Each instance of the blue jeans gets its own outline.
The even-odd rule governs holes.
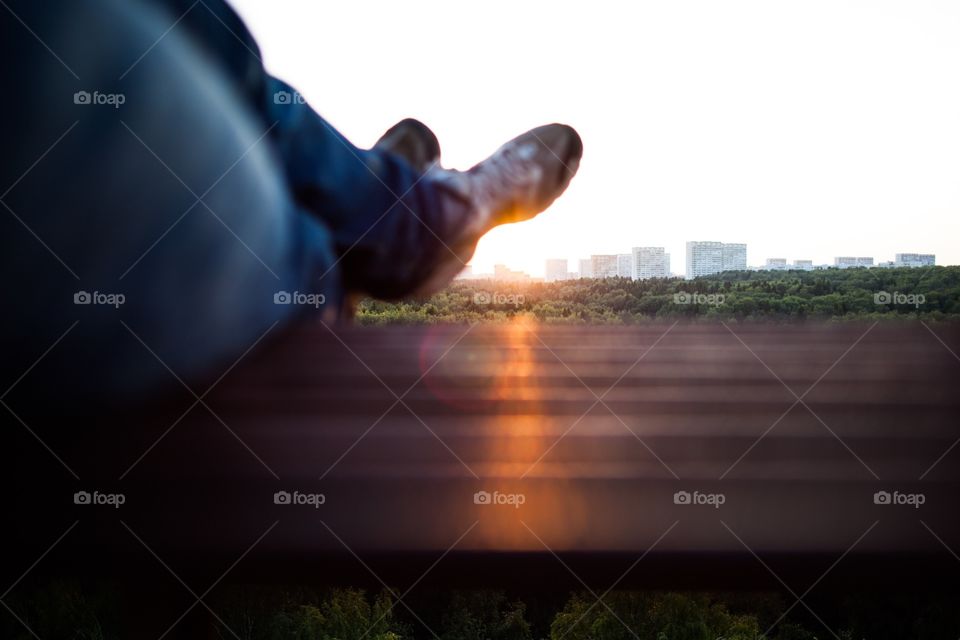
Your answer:
[[[3,67],[3,84],[12,94],[2,105],[2,270],[3,300],[14,301],[3,314],[3,382],[8,386],[54,344],[29,378],[64,386],[79,394],[149,389],[174,375],[187,380],[216,376],[265,335],[298,316],[313,314],[335,320],[351,291],[389,298],[407,295],[453,256],[449,247],[465,247],[459,234],[470,211],[467,204],[390,153],[357,149],[311,109],[292,88],[264,72],[256,43],[234,12],[221,0],[103,0],[90,2],[7,0],[18,19],[5,15],[0,28],[10,56]]]

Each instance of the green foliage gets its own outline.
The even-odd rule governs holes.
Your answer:
[[[726,272],[689,281],[678,279],[656,279],[637,281],[622,278],[573,280],[549,283],[511,283],[488,280],[456,281],[427,300],[388,303],[364,299],[357,309],[357,322],[364,325],[415,324],[486,321],[501,322],[522,316],[546,323],[587,323],[624,324],[676,319],[801,321],[808,318],[840,320],[886,319],[908,319],[920,317],[929,320],[960,319],[960,267],[830,269],[814,271],[748,271]],[[877,302],[875,296],[882,293],[923,296],[923,304]],[[711,296],[694,299],[692,303],[677,302],[676,294]]]
[[[763,640],[763,636],[756,617],[748,614],[732,614],[725,604],[708,594],[625,592],[613,592],[606,595],[601,604],[588,594],[574,594],[555,618],[550,630],[550,640],[673,640]]]
[[[8,603],[16,618],[4,613],[5,618],[0,626],[0,637],[26,640],[36,638],[70,638],[76,640],[100,640],[119,637],[117,618],[117,594],[110,589],[98,587],[84,589],[77,583],[57,580],[43,587],[27,591],[23,595],[11,597]]]
[[[791,623],[787,623],[779,627],[778,632],[776,636],[776,640],[817,640],[817,637],[813,634],[799,626]]]
[[[385,590],[371,600],[361,589],[338,588],[319,593],[308,590],[288,592],[267,588],[246,587],[229,593],[218,606],[222,618],[230,630],[220,629],[222,637],[232,637],[234,632],[244,640],[399,640],[410,636],[409,631],[394,619],[394,598]]]
[[[525,605],[521,602],[508,602],[505,594],[500,591],[469,591],[454,593],[449,606],[442,619],[441,640],[532,640],[530,624],[525,620]]]
[[[798,607],[788,611],[784,599],[776,593],[714,592],[610,591],[600,602],[590,593],[573,593],[557,611],[558,602],[548,605],[536,634],[528,620],[525,601],[509,599],[501,590],[482,590],[424,593],[415,615],[404,612],[386,589],[374,598],[355,588],[313,589],[222,585],[210,603],[218,618],[210,617],[210,637],[246,640],[530,640],[547,637],[551,640],[819,640],[837,636],[842,640],[921,640],[960,637],[960,599],[955,595],[904,592],[890,595],[852,594],[841,602],[842,622],[832,631]],[[116,619],[127,604],[121,591],[55,581],[41,587],[17,589],[22,593],[6,603],[42,639],[94,640],[140,637],[134,629],[121,632]],[[0,638],[35,638],[18,620],[9,616],[0,619]]]

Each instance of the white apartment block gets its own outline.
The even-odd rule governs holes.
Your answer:
[[[723,271],[723,243],[719,242],[687,241],[686,246],[686,278],[690,279]]]
[[[813,260],[794,260],[793,264],[793,268],[797,270],[805,270],[809,271],[814,269]]]
[[[567,259],[546,259],[545,278],[545,282],[552,282],[566,280],[569,278],[568,261]]]
[[[841,269],[860,267],[874,267],[874,261],[873,257],[862,257],[842,256],[834,258],[834,266]]]
[[[686,246],[686,277],[690,279],[729,270],[747,270],[747,251],[746,244],[738,243],[727,243],[708,241],[687,241]]]
[[[618,254],[617,257],[618,262],[617,273],[618,277],[633,279],[633,258],[632,254]]]
[[[765,270],[786,270],[788,266],[786,258],[767,258],[765,264]]]
[[[593,275],[592,260],[590,259],[579,259],[579,267],[578,269],[580,278],[592,278],[595,276]]]
[[[615,254],[611,255],[591,255],[590,261],[591,265],[591,277],[600,279],[603,278],[617,277],[618,273],[618,256]]]
[[[897,253],[895,256],[894,266],[901,267],[912,267],[935,266],[935,254],[901,253]]]
[[[670,274],[669,254],[665,252],[665,247],[632,247],[633,271],[632,275],[633,279],[643,280],[653,278],[667,278]]]
[[[740,243],[723,243],[723,271],[734,270],[747,270],[747,248],[746,244]]]

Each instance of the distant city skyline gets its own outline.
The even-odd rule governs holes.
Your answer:
[[[764,256],[750,247],[747,254],[746,269],[759,269],[768,268],[767,263],[771,260],[784,260],[787,268],[807,268],[830,266],[845,268],[849,266],[891,266],[900,261],[900,256],[914,256],[915,264],[905,264],[900,266],[922,266],[928,263],[921,256],[935,257],[935,265],[948,266],[955,263],[945,263],[937,253],[916,250],[910,251],[896,251],[891,255],[875,253],[855,256],[847,254],[829,256],[823,259],[814,259],[811,252],[798,251],[796,256]],[[575,255],[565,258],[559,255],[549,255],[532,268],[522,268],[526,264],[530,264],[532,258],[525,256],[513,261],[498,261],[496,262],[522,271],[535,278],[547,278],[546,262],[553,260],[568,260],[570,272],[580,273],[579,262],[583,261],[590,262],[590,256],[608,255],[613,256],[625,254],[636,247],[621,248],[617,251],[601,252]],[[668,263],[668,275],[686,276],[686,246],[690,241],[684,241],[679,251],[674,253],[667,251],[667,247],[660,245],[666,255]],[[859,258],[868,258],[873,260],[873,265],[859,264],[838,264],[836,261],[846,259],[855,260]],[[493,264],[488,268],[480,268],[475,261],[470,261],[469,265],[474,273],[493,273]]]
[[[897,252],[892,260],[877,260],[872,256],[835,256],[831,262],[817,263],[810,259],[766,258],[762,264],[747,264],[747,244],[716,241],[687,241],[683,272],[672,269],[670,254],[662,246],[632,247],[630,253],[598,254],[574,260],[574,269],[569,258],[549,258],[545,260],[543,276],[501,263],[495,264],[492,272],[476,272],[470,264],[459,274],[459,278],[476,278],[491,277],[502,280],[524,281],[534,279],[542,279],[548,282],[580,278],[597,278],[624,277],[638,280],[667,277],[684,277],[688,279],[724,271],[747,270],[811,270],[831,268],[873,268],[933,266],[937,264],[935,253]]]

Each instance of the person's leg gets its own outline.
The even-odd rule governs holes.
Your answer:
[[[537,213],[565,189],[579,162],[580,140],[570,128],[552,124],[516,139],[469,172],[429,171],[426,175],[393,152],[357,149],[282,83],[265,74],[247,32],[214,38],[211,31],[240,20],[196,19],[192,11],[230,11],[220,0],[189,6],[185,14],[160,8],[178,2],[10,3],[30,28],[7,20],[2,37],[17,62],[3,68],[3,86],[21,88],[22,100],[4,102],[0,124],[8,147],[3,177],[11,186],[0,200],[11,208],[2,263],[6,296],[23,301],[3,319],[8,372],[20,371],[59,336],[65,318],[79,321],[50,357],[60,357],[60,368],[89,358],[106,383],[87,375],[73,383],[80,387],[112,389],[143,387],[169,375],[145,348],[151,347],[179,376],[201,376],[237,356],[274,323],[292,316],[293,305],[273,305],[273,294],[293,290],[322,295],[329,312],[347,291],[394,298],[443,285],[470,256],[480,235],[496,224]],[[70,303],[77,291],[124,293],[125,303],[119,310]],[[14,274],[31,274],[31,284]],[[53,141],[48,154],[41,141]]]
[[[15,88],[16,100],[5,100],[0,127],[5,147],[0,183],[3,248],[0,255],[4,299],[17,303],[5,306],[2,324],[4,390],[67,331],[29,378],[54,383],[74,392],[143,389],[174,379],[158,358],[185,380],[218,375],[273,326],[305,308],[274,296],[282,291],[324,294],[319,310],[335,308],[341,294],[330,235],[316,218],[304,214],[289,195],[287,181],[265,124],[219,67],[197,49],[186,32],[168,27],[178,18],[147,4],[118,0],[111,2],[14,2],[11,7],[30,29],[11,19],[4,20],[2,38],[11,52],[2,74],[4,87]],[[94,293],[123,295],[123,304],[111,307],[119,298],[93,297]]]
[[[481,235],[496,225],[537,214],[562,192],[576,170],[582,148],[576,132],[560,124],[540,127],[506,144],[495,155],[467,172],[445,171],[435,167],[428,171],[405,155],[378,148],[363,150],[354,146],[308,105],[296,90],[264,72],[258,46],[238,15],[222,0],[208,0],[199,7],[190,0],[154,0],[167,7],[200,50],[217,65],[260,118],[282,160],[285,177],[295,200],[330,228],[345,291],[385,298],[425,293],[447,283],[468,261]],[[427,128],[421,126],[419,134],[437,142]],[[377,105],[357,105],[368,110]]]
[[[295,89],[269,75],[263,68],[257,43],[234,10],[222,0],[207,0],[199,6],[191,0],[151,0],[167,8],[171,23],[178,18],[177,26],[230,81],[250,109],[258,115],[280,157],[285,178],[294,199],[330,229],[345,290],[393,299],[411,293],[440,270],[451,277],[468,260],[478,237],[475,210],[470,201],[422,176],[422,167],[411,167],[402,156],[379,149],[359,149],[312,109]],[[357,107],[375,111],[376,104]]]
[[[368,151],[356,148],[298,97],[290,86],[270,77],[267,86],[274,96],[265,116],[276,125],[277,142],[295,197],[330,227],[343,271],[345,288],[388,300],[431,291],[448,282],[471,258],[479,238],[493,227],[530,218],[547,208],[566,188],[579,166],[583,146],[577,133],[569,126],[554,124],[538,127],[510,141],[487,159],[464,173],[435,166],[424,171],[422,166],[378,145]],[[425,126],[419,133],[426,148],[437,142]]]

